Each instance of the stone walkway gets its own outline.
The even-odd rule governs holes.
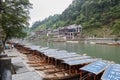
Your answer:
[[[5,50],[6,54],[11,58],[11,61],[15,70],[15,73],[17,73],[12,75],[12,80],[43,80],[41,76],[32,68],[28,66],[29,65],[25,63],[28,61],[26,57],[26,55],[20,53],[15,49],[11,49],[9,50]]]

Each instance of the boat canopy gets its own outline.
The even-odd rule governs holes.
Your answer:
[[[90,63],[98,60],[96,59],[83,59],[81,60],[77,60],[65,62],[62,62],[71,66],[78,65],[80,65]]]
[[[63,55],[67,55],[69,53],[64,51],[58,51],[57,49],[55,50],[48,50],[43,53],[44,54],[49,57],[59,56]]]
[[[77,54],[70,54],[68,53],[64,55],[56,56],[53,58],[57,59],[61,59],[73,57],[80,56]]]
[[[50,48],[48,47],[41,47],[43,48],[39,48],[38,51],[43,52],[41,51],[47,50]]]
[[[109,63],[101,61],[98,61],[94,62],[85,66],[79,69],[81,70],[89,72],[94,74],[97,75],[102,72],[108,67]]]
[[[53,54],[55,54],[57,50],[58,49],[49,49],[45,50],[42,50],[42,53],[46,55]]]
[[[41,47],[39,46],[34,46],[30,45],[26,45],[23,47],[30,48],[32,50],[37,50]]]
[[[110,65],[108,69],[106,69],[101,78],[101,80],[120,80],[120,64],[112,64],[111,67]]]
[[[84,56],[78,55],[80,56],[70,57],[72,58],[61,59],[65,62],[77,60],[86,59],[91,58],[90,56]]]
[[[37,50],[41,47],[39,46],[33,46],[29,47],[31,50]]]
[[[70,53],[67,52],[67,53],[57,51],[55,52],[50,54],[46,54],[46,56],[51,57],[56,59],[60,59],[68,57],[71,57],[78,56],[78,54],[74,54]]]

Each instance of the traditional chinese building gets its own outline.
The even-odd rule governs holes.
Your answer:
[[[38,30],[40,31],[36,31],[35,34],[37,38],[42,38],[47,35],[47,30]]]
[[[64,27],[59,28],[59,36],[64,37],[64,39],[80,39],[82,30],[82,27],[79,25],[74,25],[76,24]]]
[[[49,36],[47,37],[51,36],[56,39],[59,39],[70,40],[68,39],[72,40],[76,39],[80,39],[81,35],[82,29],[81,25],[76,25],[75,24],[67,26],[63,27],[59,27],[58,29],[50,30],[52,29],[40,30],[35,32],[35,36],[36,34],[38,38],[42,38],[44,36]]]

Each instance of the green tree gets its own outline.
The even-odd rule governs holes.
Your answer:
[[[113,32],[111,32],[117,36],[120,36],[120,20],[116,21],[113,23]]]
[[[6,36],[5,37],[3,41],[3,44],[5,44],[6,40],[10,39],[8,38],[17,37],[23,37],[27,34],[22,30],[29,25],[28,23],[29,15],[28,17],[29,11],[29,9],[33,7],[30,6],[32,6],[29,2],[29,0],[4,0],[6,1],[2,2],[2,6],[1,19],[1,23],[2,29],[3,29]]]

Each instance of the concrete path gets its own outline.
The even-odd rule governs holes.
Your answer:
[[[25,63],[28,61],[26,57],[26,55],[20,53],[15,49],[8,49],[10,50],[5,50],[6,54],[10,57],[11,57],[11,61],[15,70],[15,73],[17,73],[12,75],[12,80],[43,80],[41,76],[32,68],[28,66],[29,65]]]

